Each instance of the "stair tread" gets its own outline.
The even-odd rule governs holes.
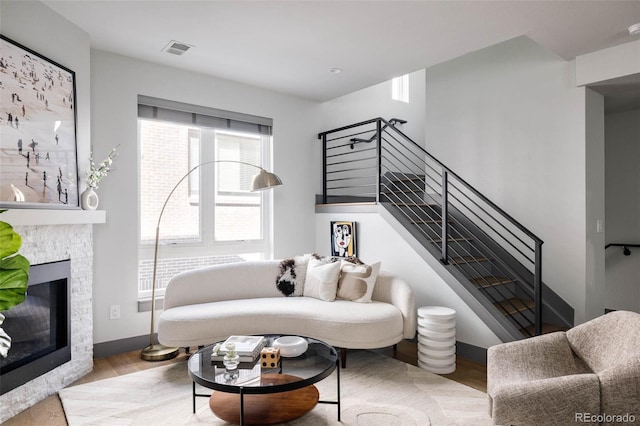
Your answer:
[[[492,260],[483,256],[462,256],[460,257],[454,257],[450,258],[450,263],[454,264],[458,264],[473,263],[487,261]]]
[[[533,300],[525,299],[512,298],[508,299],[494,304],[497,308],[509,315],[513,315],[517,313],[522,312],[533,309],[535,305]]]
[[[450,237],[446,240],[449,242],[466,242],[474,240],[472,238],[462,237]],[[442,241],[442,239],[440,238],[432,240],[436,243],[441,243]]]
[[[487,276],[471,279],[469,280],[473,283],[478,287],[487,288],[504,285],[507,284],[514,283],[516,280],[505,277],[499,276],[498,277],[494,276]]]
[[[414,181],[419,180],[424,181],[425,177],[424,175],[417,175],[413,176],[408,176],[397,178],[395,177],[389,180],[390,183],[401,182]]]

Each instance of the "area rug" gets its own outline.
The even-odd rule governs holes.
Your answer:
[[[341,422],[337,422],[337,405],[319,404],[307,415],[286,424],[293,426],[351,425],[368,426],[406,426],[491,425],[486,394],[466,386],[378,353],[363,351],[349,351],[347,369],[341,369]],[[62,389],[59,393],[69,425],[200,425],[229,425],[210,412],[207,398],[196,398],[196,414],[192,413],[192,383],[188,376],[186,361],[127,375]],[[336,373],[317,384],[321,400],[334,400],[336,396]],[[209,389],[197,387],[199,393],[210,393]]]

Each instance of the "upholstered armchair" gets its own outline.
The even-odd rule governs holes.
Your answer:
[[[611,424],[640,424],[640,313],[617,311],[602,316],[575,327],[566,332],[558,332],[494,346],[488,349],[487,367],[489,412],[495,424],[504,425],[564,425],[580,423]]]

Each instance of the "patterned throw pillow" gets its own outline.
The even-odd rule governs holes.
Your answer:
[[[306,255],[296,256],[294,258],[282,260],[280,264],[280,273],[276,279],[276,286],[283,295],[288,296],[302,296],[303,294],[306,277],[307,265],[312,255],[310,254],[304,254]]]
[[[341,265],[341,274],[339,280],[336,298],[340,299],[344,299],[357,302],[370,303],[371,299],[380,267],[380,262],[374,263],[373,265],[357,264],[342,260]]]

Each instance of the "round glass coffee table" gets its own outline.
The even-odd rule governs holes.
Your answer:
[[[307,337],[308,349],[302,354],[295,357],[280,357],[280,363],[274,368],[261,368],[260,358],[254,363],[240,363],[238,377],[230,380],[225,378],[225,369],[220,362],[211,362],[211,353],[215,344],[205,347],[189,358],[188,365],[189,376],[193,381],[193,413],[196,409],[196,397],[210,397],[209,405],[216,416],[226,421],[242,425],[247,424],[270,424],[283,423],[300,417],[312,409],[318,403],[337,404],[337,418],[340,422],[340,369],[338,353],[335,348],[321,341]],[[314,384],[332,374],[336,370],[337,397],[335,401],[320,400],[318,391]],[[214,390],[213,394],[200,394],[196,392],[196,384]],[[281,335],[265,335],[268,348]]]

